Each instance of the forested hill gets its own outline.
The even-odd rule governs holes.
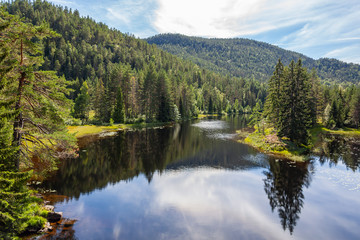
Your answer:
[[[95,111],[95,117],[100,123],[109,122],[112,117],[115,122],[122,122],[126,119],[135,119],[144,118],[148,121],[168,121],[180,118],[186,119],[195,116],[200,112],[244,111],[251,111],[257,101],[264,102],[266,94],[265,85],[253,81],[221,75],[201,68],[189,60],[184,60],[142,40],[110,28],[102,23],[97,23],[89,17],[80,17],[79,11],[54,5],[45,1],[18,0],[0,4],[11,14],[18,15],[28,22],[34,25],[39,25],[45,22],[60,35],[55,38],[48,38],[43,42],[44,60],[40,70],[55,70],[59,76],[63,76],[71,83],[70,87],[75,91],[69,96],[75,103],[73,116],[87,121],[91,110]]]
[[[303,65],[309,69],[315,68],[324,83],[339,83],[348,82],[358,84],[360,83],[360,65],[357,64],[347,63],[334,59],[323,59],[315,60],[302,54],[287,50],[281,48],[270,44],[253,40],[239,38],[231,39],[209,39],[197,37],[190,37],[178,34],[162,34],[146,39],[148,43],[154,44],[163,49],[182,58],[191,60],[202,67],[224,74],[230,74],[233,76],[249,78],[255,77],[255,79],[265,81],[269,79],[279,58],[281,58],[282,62],[287,65],[293,60],[295,61],[300,57],[303,61]]]

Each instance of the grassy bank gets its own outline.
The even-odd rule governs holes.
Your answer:
[[[69,126],[67,127],[68,131],[70,134],[74,134],[77,138],[83,137],[89,135],[94,135],[99,134],[103,132],[108,132],[122,130],[120,129],[125,129],[127,126],[123,124],[116,124],[112,126],[101,126],[91,125],[73,126]]]
[[[286,158],[295,161],[307,161],[306,153],[310,150],[305,147],[299,147],[294,144],[287,139],[279,139],[276,135],[273,128],[265,128],[264,131],[258,131],[256,128],[254,132],[244,131],[239,130],[238,133],[240,137],[239,142],[244,143],[253,147],[262,152],[282,158]]]
[[[320,136],[323,134],[333,134],[347,136],[356,136],[360,137],[360,129],[345,128],[334,130],[329,129],[319,124],[310,130],[311,137],[310,142],[308,146],[298,146],[285,138],[281,139],[277,137],[276,133],[273,128],[265,128],[260,131],[256,128],[253,132],[240,130],[238,132],[240,138],[239,142],[247,144],[257,149],[262,152],[272,155],[285,158],[296,161],[305,161],[308,159],[307,154],[315,150],[314,146],[318,145],[321,140]]]
[[[156,122],[154,123],[144,123],[122,124],[116,124],[109,126],[88,125],[74,126],[69,126],[67,127],[68,131],[70,134],[74,134],[76,138],[80,138],[85,136],[98,135],[104,133],[110,132],[114,132],[127,129],[135,129],[152,128],[156,128],[166,126],[171,124],[173,123],[164,123]]]

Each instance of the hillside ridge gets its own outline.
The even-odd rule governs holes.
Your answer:
[[[304,66],[310,70],[315,67],[319,76],[325,84],[339,83],[348,84],[353,83],[360,84],[360,65],[353,63],[347,63],[336,59],[322,58],[316,60],[299,53],[281,48],[275,45],[264,42],[243,38],[213,38],[191,37],[179,34],[159,34],[144,40],[151,44],[155,44],[160,48],[178,56],[184,59],[191,60],[200,66],[222,74],[228,74],[232,76],[247,78],[255,78],[256,80],[265,81],[269,79],[279,58],[287,65],[293,60],[302,59]]]

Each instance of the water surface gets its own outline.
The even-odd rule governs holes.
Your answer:
[[[77,239],[359,239],[360,235],[358,210],[360,206],[359,140],[350,138],[346,139],[329,136],[324,137],[321,154],[306,163],[295,163],[270,157],[234,140],[236,130],[246,126],[246,120],[240,116],[227,118],[199,120],[176,125],[162,129],[151,129],[127,132],[119,132],[117,136],[96,140],[82,148],[78,159],[65,161],[53,177],[44,183],[44,187],[56,190],[58,195],[67,195],[68,199],[55,202],[56,211],[62,211],[65,217],[77,220],[71,230],[61,234],[61,228],[53,239],[63,237]]]

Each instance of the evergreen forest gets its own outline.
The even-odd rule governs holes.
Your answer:
[[[145,39],[150,43],[154,44],[163,49],[184,59],[190,60],[202,67],[209,69],[222,74],[240,77],[251,78],[264,82],[270,78],[274,70],[274,66],[280,57],[282,61],[286,66],[293,60],[301,58],[304,66],[308,69],[315,69],[323,84],[330,85],[335,84],[350,85],[354,84],[359,86],[360,70],[360,64],[346,63],[335,59],[323,58],[316,60],[299,53],[287,50],[281,48],[270,44],[249,39],[238,38],[230,39],[209,39],[197,37],[190,37],[178,34],[161,34]]]
[[[299,145],[309,145],[309,129],[320,123],[331,129],[346,127],[360,128],[360,66],[331,59],[314,60],[298,53],[290,52],[268,44],[244,39],[203,39],[170,34],[160,35],[144,40],[108,27],[103,23],[98,23],[89,17],[81,17],[78,11],[39,0],[16,0],[0,3],[0,234],[0,238],[10,238],[26,232],[37,231],[44,223],[45,212],[38,207],[38,200],[25,184],[33,175],[33,166],[42,166],[41,170],[44,175],[57,167],[58,160],[78,156],[77,139],[66,130],[69,125],[111,125],[115,123],[165,123],[193,119],[202,114],[252,114],[253,124],[259,126],[264,119],[273,125],[279,137],[284,137]]]

